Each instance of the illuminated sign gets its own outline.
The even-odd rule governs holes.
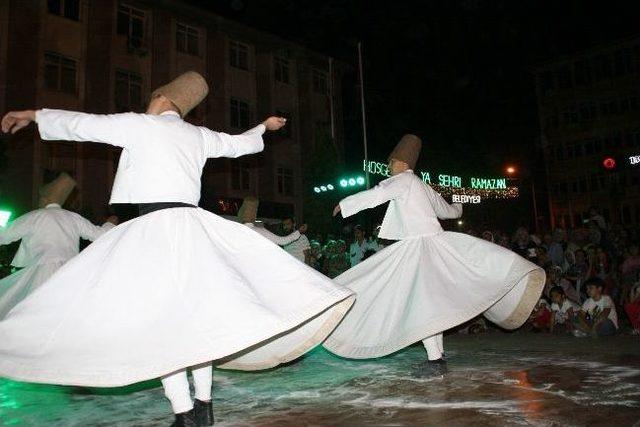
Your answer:
[[[632,165],[636,165],[640,164],[640,155],[636,155],[632,156],[629,156],[628,159],[630,164]]]
[[[473,204],[477,204],[481,203],[481,196],[477,195],[454,194],[453,194],[452,195],[452,203],[460,203]]]
[[[443,174],[434,174],[428,171],[418,171],[424,183],[426,183],[443,187],[448,187],[461,188],[465,187],[462,176]],[[507,190],[507,178],[484,178],[470,177],[466,186],[473,189],[490,190]],[[390,175],[387,164],[379,162],[363,160],[363,171],[367,172],[371,174],[389,177]]]

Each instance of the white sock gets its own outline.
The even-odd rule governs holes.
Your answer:
[[[195,394],[195,398],[201,401],[210,401],[212,397],[212,362],[206,363],[192,367],[192,374],[194,382]]]
[[[173,412],[176,414],[187,412],[193,409],[193,403],[191,397],[187,376],[186,369],[185,369],[166,376],[162,378],[162,382],[164,389],[165,395],[169,400],[171,404]]]
[[[428,354],[428,360],[432,361],[435,360],[441,359],[444,352],[443,347],[443,333],[438,334],[434,335],[427,338],[422,341],[425,348]]]

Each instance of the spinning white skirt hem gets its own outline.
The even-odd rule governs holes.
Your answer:
[[[267,369],[295,359],[323,341],[348,310],[354,299],[352,292],[338,285],[292,257],[277,246],[243,225],[228,221],[201,209],[173,208],[151,213],[120,225],[107,233],[66,264],[47,282],[14,308],[0,324],[0,375],[23,381],[69,385],[104,387],[121,386],[163,376],[184,368],[211,361],[223,368],[249,370]]]
[[[416,342],[459,325],[481,314],[505,329],[515,329],[525,322],[539,298],[545,283],[545,271],[514,253],[497,245],[459,233],[444,232],[439,234],[405,239],[388,247],[334,279],[357,293],[356,303],[323,345],[328,350],[341,357],[357,359],[375,358],[391,354]]]

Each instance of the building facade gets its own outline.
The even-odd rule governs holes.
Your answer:
[[[261,198],[261,215],[275,217],[287,214],[302,217],[304,165],[313,152],[317,138],[333,131],[334,143],[342,147],[340,84],[345,65],[333,63],[330,58],[270,34],[250,28],[179,1],[57,0],[8,0],[0,3],[0,111],[47,107],[102,113],[144,110],[151,91],[189,69],[203,74],[211,86],[207,100],[186,117],[190,122],[228,133],[241,133],[274,113],[288,117],[287,127],[266,137],[266,150],[261,154],[238,159],[216,159],[208,162],[203,178],[201,207],[219,213],[233,215],[243,197],[251,194]],[[4,136],[3,146],[6,163],[0,174],[0,197],[18,212],[32,210],[37,200],[37,190],[47,175],[68,171],[77,178],[79,191],[70,202],[72,207],[96,219],[108,213],[107,205],[119,155],[119,148],[91,143],[52,142],[41,143],[35,128],[30,128],[14,136]]]
[[[541,66],[535,70],[535,76],[542,143],[545,159],[551,222],[555,226],[573,227],[582,222],[589,208],[594,206],[612,223],[640,224],[640,169],[632,159],[640,153],[640,36],[562,58]]]

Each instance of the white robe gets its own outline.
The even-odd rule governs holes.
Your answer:
[[[4,245],[21,239],[21,244],[12,262],[12,266],[23,268],[13,274],[0,280],[0,319],[4,318],[7,313],[18,303],[35,290],[55,272],[59,267],[79,253],[80,238],[93,241],[114,226],[107,222],[102,227],[96,226],[78,214],[61,208],[59,204],[50,204],[43,208],[30,212],[18,218],[4,229],[0,228],[0,245]]]
[[[259,226],[253,223],[245,223],[244,225],[251,229],[257,233],[271,241],[279,246],[284,246],[289,244],[297,240],[301,237],[301,233],[297,230],[285,236],[280,236],[273,233],[264,227],[263,226]]]
[[[106,387],[119,386],[163,376],[189,367],[212,361],[223,368],[250,370],[270,368],[295,359],[323,341],[354,302],[352,292],[336,284],[290,256],[263,237],[239,223],[229,221],[202,209],[183,207],[158,210],[119,225],[59,269],[46,284],[19,304],[0,324],[0,375],[19,380],[59,384]],[[200,175],[208,157],[233,157],[262,151],[264,125],[233,137],[188,124],[172,111],[156,116],[129,113],[105,116],[50,110],[36,113],[42,138],[105,142],[123,147],[111,201],[130,203],[177,202],[197,204],[200,196]]]
[[[346,198],[339,203],[344,218],[363,210],[390,201],[379,235],[383,239],[399,240],[334,279],[357,293],[357,300],[348,314],[325,342],[324,347],[338,355],[349,358],[367,358],[383,356],[463,323],[482,313],[490,320],[505,328],[517,328],[526,320],[544,288],[545,275],[542,269],[505,248],[464,234],[443,231],[437,218],[458,218],[462,212],[462,205],[450,205],[434,190],[409,170],[385,180],[374,188]]]

